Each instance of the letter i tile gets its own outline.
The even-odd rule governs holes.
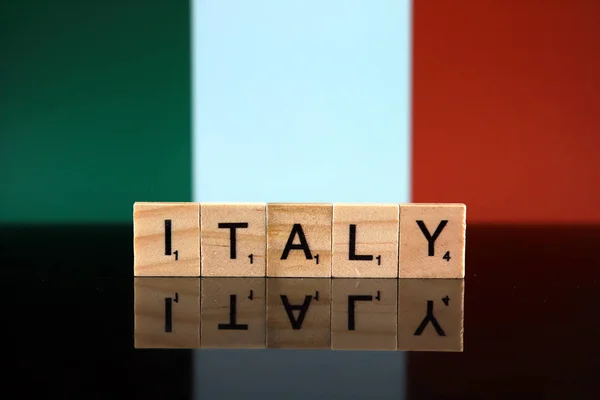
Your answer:
[[[155,203],[135,202],[134,207],[134,276],[159,277],[200,277],[200,211],[198,203]]]

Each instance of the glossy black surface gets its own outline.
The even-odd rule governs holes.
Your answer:
[[[600,367],[600,321],[597,308],[600,276],[599,247],[600,231],[599,227],[510,227],[469,225],[467,232],[464,353],[328,351],[324,350],[134,350],[133,341],[132,226],[0,227],[0,255],[4,294],[2,336],[5,347],[3,358],[4,390],[26,398],[36,394],[62,395],[73,398],[235,398],[403,398],[412,399],[435,398],[598,398]]]

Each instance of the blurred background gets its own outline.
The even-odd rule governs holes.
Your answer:
[[[414,1],[413,25],[413,126],[413,201],[461,201],[468,205],[468,221],[490,223],[583,224],[600,222],[600,189],[597,183],[600,177],[600,158],[596,155],[600,144],[600,103],[596,98],[600,83],[600,3],[592,0],[527,0],[521,1],[481,0],[447,1]]]
[[[595,97],[600,88],[600,2],[592,0],[443,0],[327,1],[140,0],[91,2],[68,0],[2,0],[0,6],[0,248],[3,279],[24,283],[32,294],[21,302],[38,310],[39,320],[22,319],[12,334],[38,341],[39,326],[62,326],[86,335],[56,333],[51,345],[31,352],[30,358],[21,356],[15,369],[41,369],[32,379],[40,386],[61,384],[67,393],[92,383],[115,391],[129,383],[129,393],[143,393],[136,383],[144,377],[148,396],[155,395],[162,383],[165,396],[185,398],[193,382],[201,382],[196,395],[238,394],[242,387],[224,379],[234,364],[245,380],[244,390],[259,390],[261,376],[275,376],[273,388],[284,394],[303,376],[313,383],[308,389],[402,397],[407,366],[412,365],[411,381],[428,388],[431,366],[400,354],[328,353],[316,363],[314,354],[219,352],[193,354],[132,352],[132,206],[135,201],[225,201],[466,202],[469,225],[513,225],[489,235],[483,231],[473,243],[498,243],[509,238],[516,249],[526,240],[543,236],[538,228],[523,229],[523,225],[576,225],[600,223],[600,118],[600,103]],[[37,303],[50,298],[68,305],[76,320]],[[313,368],[320,364],[356,385],[344,386]],[[574,234],[563,231],[548,248],[558,248]],[[487,253],[482,250],[470,260],[488,267]],[[359,367],[365,362],[378,365],[368,373]],[[518,265],[528,267],[535,254]],[[496,271],[505,266],[498,258]],[[88,348],[83,355],[75,346]]]
[[[191,158],[191,124],[190,5],[184,1],[123,1],[84,2],[73,0],[8,0],[0,2],[0,221],[6,223],[131,223],[133,202],[147,200],[191,201],[192,197]]]
[[[466,202],[470,222],[507,223],[590,223],[600,221],[598,180],[600,168],[599,102],[594,98],[600,84],[598,1],[462,1],[459,7],[452,1],[343,2],[308,2],[302,6],[265,1],[251,5],[234,1],[107,1],[100,4],[70,0],[6,0],[0,3],[0,221],[4,223],[95,223],[130,222],[133,201],[242,200],[264,200],[371,201]],[[286,185],[274,169],[287,161],[281,154],[296,154],[296,176],[316,190],[312,196]],[[379,189],[350,191],[353,175],[358,183],[385,182]],[[243,188],[234,193],[218,183],[236,176]],[[218,165],[218,158],[226,159],[228,150],[239,162]],[[336,187],[338,196],[329,196],[328,187]],[[400,23],[408,11],[408,25]],[[303,135],[306,144],[293,141]],[[270,195],[273,186],[281,196]]]

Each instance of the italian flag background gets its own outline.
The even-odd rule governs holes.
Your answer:
[[[130,223],[133,201],[219,201],[466,202],[469,223],[596,223],[600,221],[600,157],[600,103],[596,98],[600,88],[600,2],[548,0],[303,1],[143,1],[89,3],[76,1],[7,0],[0,7],[0,223]]]

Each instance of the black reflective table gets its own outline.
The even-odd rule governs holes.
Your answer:
[[[255,322],[264,320],[264,347],[259,333],[252,345],[245,342],[224,349],[233,341],[218,342],[223,337],[210,330],[205,333],[214,342],[200,349],[136,349],[135,313],[137,288],[132,273],[132,226],[0,226],[0,260],[4,287],[3,322],[3,390],[12,397],[29,398],[35,395],[56,395],[65,398],[178,398],[217,399],[240,398],[409,398],[506,398],[516,396],[532,398],[598,398],[600,369],[600,325],[596,303],[600,287],[600,263],[597,257],[600,228],[557,226],[522,227],[470,225],[467,230],[467,274],[464,284],[464,351],[415,351],[398,339],[396,350],[390,350],[389,332],[380,336],[365,349],[357,349],[364,340],[346,340],[340,348],[335,347],[337,331],[331,327],[300,341],[287,342],[281,337],[284,326],[269,325],[269,279],[265,279],[265,314],[252,315]],[[197,280],[198,296],[215,299],[204,317],[200,306],[199,323],[230,324],[227,301],[233,282]],[[348,330],[348,295],[378,295],[375,287],[355,293],[335,287],[335,278],[331,282],[331,321],[335,321],[336,298],[340,298],[339,325]],[[166,329],[166,295],[157,298],[160,310],[153,322]],[[402,311],[402,282],[396,281],[396,307]],[[291,324],[279,292],[280,320]],[[331,336],[329,346],[317,344],[324,331]],[[301,306],[303,300],[289,297],[289,306]],[[269,344],[269,333],[280,340]],[[356,319],[355,325],[360,328],[364,319]],[[398,338],[402,324],[398,316]],[[362,315],[358,303],[356,318]],[[296,322],[299,310],[293,311]],[[431,322],[425,330],[432,331]]]

